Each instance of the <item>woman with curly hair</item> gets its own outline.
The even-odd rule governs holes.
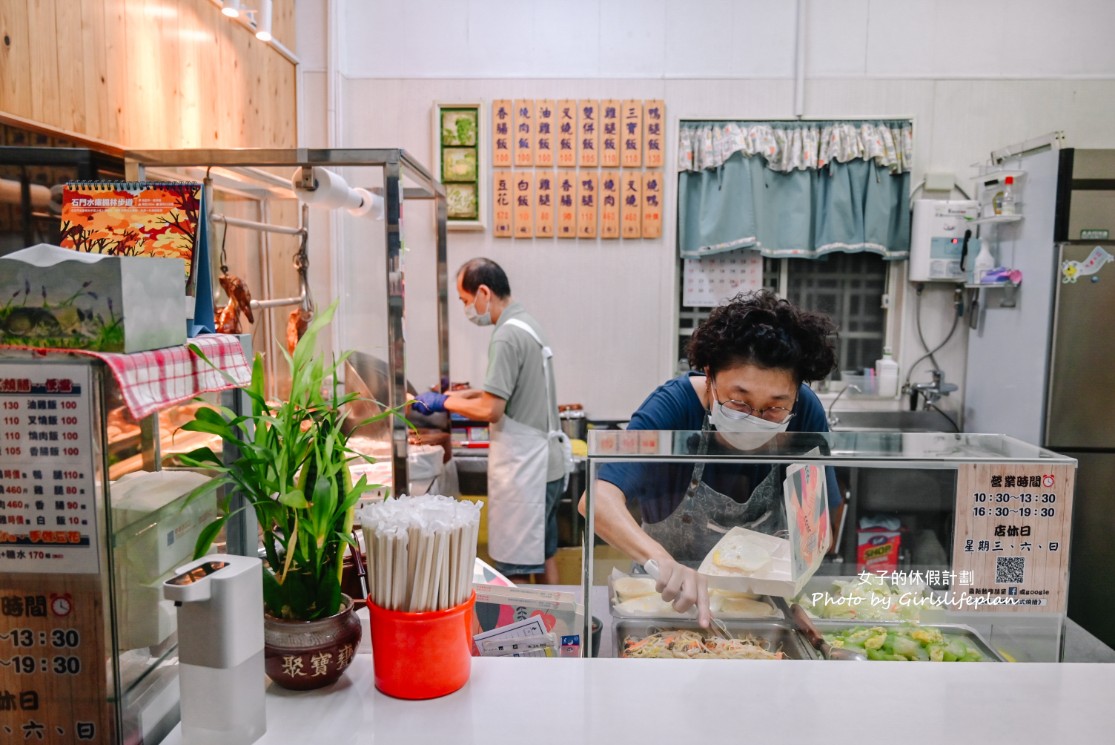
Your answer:
[[[691,445],[697,454],[760,449],[779,432],[828,432],[824,408],[807,383],[825,378],[836,366],[834,346],[836,327],[827,316],[805,311],[765,290],[739,295],[715,309],[693,334],[687,349],[691,371],[656,388],[633,415],[627,429],[702,431]],[[701,626],[709,625],[707,586],[695,568],[727,529],[739,525],[773,534],[786,528],[781,503],[784,468],[761,465],[719,464],[713,459],[692,466],[611,463],[601,467],[594,488],[596,533],[640,564],[657,561],[661,596],[681,613],[696,605]],[[637,502],[643,525],[638,524],[626,505],[629,499]],[[828,468],[829,497],[839,497],[834,478]],[[796,437],[797,445],[810,445],[810,438]]]

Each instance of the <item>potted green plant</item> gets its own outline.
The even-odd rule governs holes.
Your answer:
[[[338,678],[350,662],[360,637],[360,626],[352,611],[354,601],[341,590],[344,554],[353,541],[352,532],[355,506],[362,492],[369,487],[364,476],[353,484],[348,465],[354,460],[375,461],[348,446],[347,405],[359,399],[356,393],[340,394],[337,375],[348,354],[328,363],[314,351],[320,331],[333,318],[337,303],[313,320],[291,355],[282,350],[290,369],[291,393],[286,401],[274,402],[266,400],[262,356],[255,355],[250,383],[244,390],[251,402],[251,414],[238,415],[226,408],[202,408],[181,429],[218,435],[238,452],[228,463],[208,446],[178,457],[183,464],[216,472],[217,476],[195,491],[194,497],[230,486],[218,503],[220,515],[199,534],[194,556],[205,555],[224,526],[235,513],[230,494],[237,491],[257,516],[264,553],[263,590],[265,612],[266,667],[269,676],[282,686],[301,689],[320,687]],[[293,646],[301,636],[315,643],[309,650],[298,651]],[[395,413],[387,411],[354,425],[359,426]],[[334,643],[320,644],[326,636]]]

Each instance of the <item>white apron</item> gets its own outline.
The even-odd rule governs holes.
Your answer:
[[[490,425],[490,441],[488,468],[489,552],[492,558],[507,564],[539,566],[545,562],[545,499],[548,459],[548,444],[551,434],[514,420],[505,414],[499,421]],[[510,319],[506,322],[524,330],[541,345],[544,376],[547,393],[551,390],[550,349],[544,345],[528,324],[517,319]],[[548,400],[548,409],[556,410],[556,404]]]

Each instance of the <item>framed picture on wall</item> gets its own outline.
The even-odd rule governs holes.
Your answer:
[[[454,103],[438,102],[434,104],[432,125],[433,139],[432,159],[438,180],[442,182],[446,191],[448,206],[447,229],[451,231],[477,231],[485,229],[483,218],[487,191],[486,164],[484,160],[481,143],[485,142],[485,134],[482,128],[482,103]]]

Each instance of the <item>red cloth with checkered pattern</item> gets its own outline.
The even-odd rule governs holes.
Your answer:
[[[32,350],[44,356],[56,352],[81,354],[95,357],[105,362],[116,379],[127,406],[133,417],[138,420],[171,405],[189,400],[202,393],[238,388],[247,385],[251,377],[251,369],[236,335],[208,334],[192,338],[187,345],[129,354],[109,353],[78,349]],[[191,347],[196,347],[212,365],[194,353]]]

